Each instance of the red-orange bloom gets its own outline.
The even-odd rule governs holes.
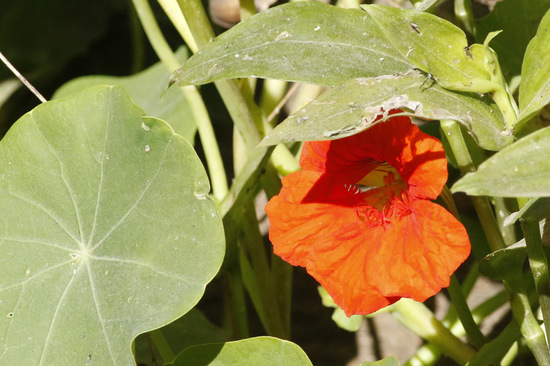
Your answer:
[[[276,254],[291,264],[305,267],[312,276],[316,278],[348,316],[355,314],[369,314],[404,297],[424,301],[449,285],[450,276],[469,255],[470,243],[464,227],[445,209],[430,201],[439,195],[447,179],[447,164],[442,144],[436,139],[423,133],[405,117],[396,116],[361,133],[340,140],[309,142],[304,144],[300,162],[302,170],[283,178],[283,187],[279,195],[272,198],[266,207],[271,226],[269,234]]]

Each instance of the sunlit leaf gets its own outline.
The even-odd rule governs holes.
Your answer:
[[[351,80],[341,86],[331,89],[291,116],[269,133],[261,144],[268,145],[291,141],[324,140],[339,138],[355,134],[375,124],[376,118],[384,115],[383,111],[394,109],[403,109],[405,114],[433,120],[446,119],[456,120],[465,126],[482,147],[491,150],[498,150],[511,143],[513,138],[505,129],[502,115],[492,101],[471,95],[452,92],[442,88],[422,74],[416,72],[411,74],[386,76],[377,78]]]
[[[491,43],[491,47],[496,51],[499,56],[499,60],[503,73],[508,76],[519,75],[522,67],[522,62],[526,47],[535,34],[537,29],[538,24],[541,18],[550,7],[550,0],[538,0],[534,1],[514,0],[497,1],[493,11],[483,18],[475,20],[475,35],[478,42],[483,42],[488,34],[493,31],[503,30]]]
[[[433,75],[441,86],[455,90],[478,92],[486,92],[491,90],[487,88],[491,76],[485,66],[485,50],[480,44],[469,47],[464,32],[450,22],[429,13],[384,6],[368,5],[361,6],[371,17],[375,25],[407,62],[411,62],[415,67]]]
[[[279,366],[283,365],[287,366],[305,366],[312,365],[307,356],[302,349],[292,342],[270,337],[256,337],[233,342],[201,345],[188,348],[179,354],[171,365],[174,366],[201,366],[205,365],[214,366]]]
[[[222,226],[214,204],[208,197],[209,185],[205,171],[190,145],[161,120],[145,117],[122,88],[101,86],[89,89],[65,99],[42,104],[16,122],[0,143],[0,205],[2,209],[0,255],[0,365],[133,365],[131,342],[138,334],[164,325],[180,317],[194,306],[221,265],[224,251]]]
[[[160,62],[137,74],[126,77],[102,76],[85,76],[70,81],[57,90],[53,98],[57,99],[65,97],[75,92],[83,90],[96,85],[119,85],[125,87],[136,104],[145,110],[147,116],[159,118],[170,124],[174,131],[192,143],[196,132],[196,123],[189,104],[181,90],[174,88],[169,90],[163,95],[170,71]],[[182,62],[187,58],[187,51],[183,48],[176,53],[176,57]]]
[[[550,196],[550,159],[550,127],[538,131],[523,138],[493,156],[480,165],[476,172],[468,174],[454,184],[452,192],[462,191],[472,195],[481,195],[511,197],[527,197]]]
[[[255,76],[267,78],[301,81],[323,85],[335,85],[356,77],[366,77],[405,72],[413,67],[387,40],[368,14],[358,9],[343,9],[315,1],[311,2],[296,2],[275,7],[250,18],[217,37],[188,60],[173,76],[172,81],[181,84],[204,84],[218,79]]]
[[[527,48],[522,69],[522,79],[520,87],[519,99],[520,115],[519,119],[524,120],[529,118],[550,103],[550,11],[548,11],[541,22],[537,34],[529,44]]]

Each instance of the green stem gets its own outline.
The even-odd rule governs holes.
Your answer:
[[[454,8],[455,16],[462,25],[464,29],[468,32],[473,35],[475,30],[474,29],[474,21],[471,5],[471,0],[455,0],[454,4]]]
[[[195,53],[199,50],[196,43],[184,17],[180,10],[177,0],[158,0],[159,3],[172,23],[191,51]]]
[[[443,325],[425,305],[409,299],[404,298],[393,305],[397,312],[395,314],[398,320],[418,335],[437,346],[443,352],[459,364],[464,365],[475,355],[475,351],[455,336],[446,328]]]
[[[241,276],[239,269],[232,269],[226,272],[226,278],[228,282],[228,286],[226,286],[226,290],[224,302],[226,309],[225,313],[228,318],[231,330],[232,338],[237,339],[247,338],[250,336],[248,327],[247,312],[245,297],[245,293]]]
[[[511,301],[511,305],[514,316],[520,327],[521,332],[529,348],[535,357],[539,365],[550,365],[550,355],[546,340],[545,335],[534,316],[527,295],[519,292],[517,293],[512,293]]]
[[[536,288],[545,324],[550,324],[550,277],[548,269],[548,261],[542,245],[541,235],[538,221],[533,221],[521,219],[521,225],[524,235],[527,249],[527,253]],[[518,198],[520,206],[528,201],[528,198]]]
[[[441,129],[448,140],[460,170],[462,174],[475,171],[475,167],[460,128],[458,122],[450,120],[441,120]],[[504,248],[505,244],[496,219],[491,206],[487,197],[479,196],[470,196],[491,249],[493,251]]]
[[[130,9],[131,22],[132,44],[133,51],[132,58],[132,74],[136,73],[140,71],[144,68],[144,63],[145,49],[143,39],[143,31],[138,17],[136,12],[134,8]]]
[[[451,298],[451,303],[455,308],[459,319],[462,324],[471,343],[479,349],[486,343],[486,339],[475,322],[467,303],[459,283],[455,275],[452,275],[449,287],[447,289]]]
[[[192,112],[195,117],[197,127],[208,165],[214,198],[219,202],[224,198],[228,191],[227,179],[220,151],[206,107],[199,93],[195,87],[188,86],[181,89],[189,103]],[[164,65],[172,72],[179,67],[179,63],[171,49],[162,34],[147,0],[133,0],[135,8],[148,38],[157,55]]]
[[[162,333],[161,329],[156,329],[149,333],[150,337],[159,353],[165,363],[171,362],[175,357],[175,355],[166,339]]]

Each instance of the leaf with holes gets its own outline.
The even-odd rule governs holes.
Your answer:
[[[161,120],[144,117],[123,88],[102,86],[88,89],[69,98],[43,104],[17,121],[0,143],[0,256],[0,365],[129,365],[134,363],[131,348],[132,341],[138,334],[164,325],[178,318],[192,308],[203,294],[205,286],[219,269],[224,254],[223,229],[214,204],[207,196],[209,185],[204,169],[191,146]]]
[[[345,137],[360,132],[383,120],[391,109],[402,109],[404,114],[432,120],[450,119],[459,121],[484,149],[499,150],[513,142],[513,136],[506,130],[502,115],[491,100],[472,94],[454,92],[444,89],[417,71],[403,75],[399,74],[374,78],[353,79],[340,86],[328,90],[319,97],[289,117],[266,136],[262,143],[264,145],[271,145],[283,142],[313,140],[325,140]]]

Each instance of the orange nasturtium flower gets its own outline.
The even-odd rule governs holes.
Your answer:
[[[348,316],[355,314],[368,314],[393,303],[403,297],[424,301],[449,285],[450,276],[470,254],[470,244],[465,228],[444,208],[432,202],[441,192],[447,179],[447,163],[442,145],[438,140],[422,132],[406,117],[394,116],[389,121],[380,123],[363,132],[340,140],[308,142],[304,144],[300,162],[302,170],[284,177],[281,193],[272,198],[266,207],[271,226],[269,233],[276,254],[289,263],[304,267],[327,291]]]

